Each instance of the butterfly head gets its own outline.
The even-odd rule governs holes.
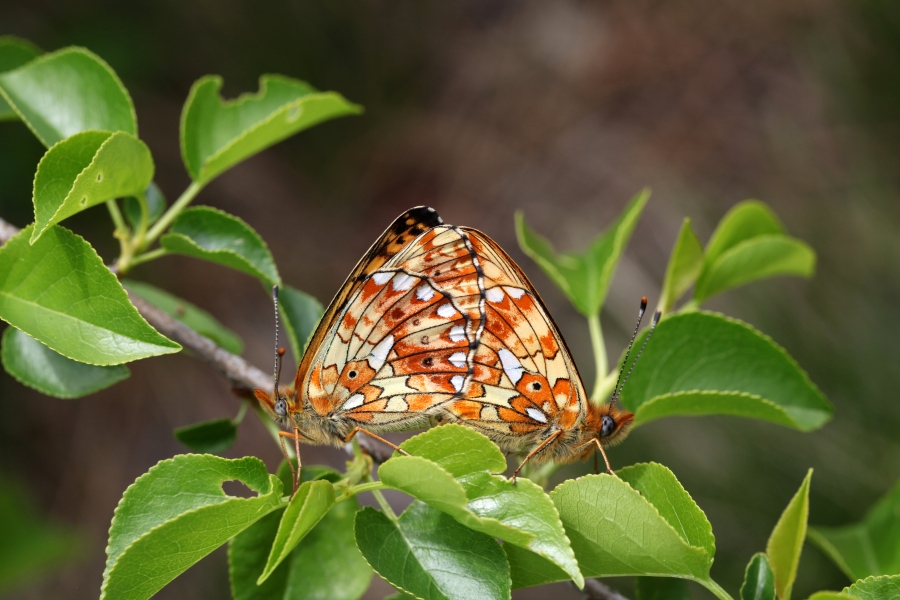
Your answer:
[[[254,393],[261,406],[266,413],[281,426],[284,427],[288,424],[289,420],[288,416],[291,411],[291,399],[283,391],[278,390],[277,397],[273,398],[273,392],[255,388]]]
[[[614,445],[625,439],[629,432],[634,419],[633,413],[618,407],[611,402],[600,406],[590,405],[582,434],[585,441],[596,437],[605,448]],[[586,450],[586,455],[591,453],[597,448],[589,446]]]

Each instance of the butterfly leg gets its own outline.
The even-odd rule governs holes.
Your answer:
[[[513,473],[510,481],[515,484],[517,476],[520,471],[531,458],[542,450],[559,436],[563,433],[561,429],[550,436],[530,452],[529,453],[518,467]]]
[[[357,426],[344,438],[344,442],[346,443],[350,442],[357,433],[362,433],[389,446],[404,455],[410,456],[407,452],[391,442],[361,427]]]
[[[292,433],[281,431],[278,432],[283,453],[288,463],[292,476],[292,489],[291,498],[295,494],[299,486],[301,471],[302,468],[299,449],[299,432],[296,427]],[[284,438],[294,439],[295,453],[297,461],[297,469],[295,470],[284,442]]]
[[[576,451],[587,446],[591,444],[596,444],[599,451],[602,456],[607,468],[607,472],[612,475],[615,475],[604,449],[602,445],[597,438],[592,438],[591,440],[579,446],[575,449]],[[596,467],[596,462],[595,465],[595,470],[597,470]],[[596,459],[596,453],[595,455],[595,461]]]

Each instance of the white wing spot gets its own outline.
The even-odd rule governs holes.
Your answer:
[[[525,292],[525,290],[520,288],[509,287],[505,287],[506,292],[512,297],[517,300],[521,299]]]
[[[359,407],[364,403],[365,397],[363,394],[357,393],[349,397],[342,406],[342,410],[348,410]]]
[[[434,294],[434,290],[427,284],[423,284],[417,288],[416,292],[416,296],[419,301],[427,302],[433,298]]]
[[[398,272],[393,278],[393,289],[396,291],[403,291],[411,288],[415,280],[412,276],[402,272]]]
[[[487,300],[493,303],[499,303],[503,301],[504,295],[502,289],[499,287],[493,287],[487,290],[486,295]]]
[[[526,408],[526,412],[530,418],[536,421],[543,423],[547,423],[547,418],[545,414],[537,409],[530,407]]]
[[[457,392],[461,391],[464,381],[464,377],[460,375],[457,375],[451,378],[451,383]]]
[[[368,362],[371,368],[377,371],[381,369],[385,362],[389,353],[392,348],[394,343],[394,339],[393,335],[389,335],[376,345],[372,350],[368,358]]]
[[[377,272],[372,275],[372,280],[379,286],[383,285],[393,277],[393,274],[389,272]]]
[[[504,371],[514,385],[517,384],[523,373],[523,368],[518,360],[510,351],[505,348],[501,348],[498,353]]]
[[[462,352],[457,352],[452,355],[448,359],[451,364],[458,368],[463,367],[466,363],[466,354]]]
[[[461,341],[465,339],[465,331],[462,325],[457,325],[452,327],[449,333],[450,340],[455,343]]]
[[[445,303],[438,308],[436,312],[439,317],[448,318],[454,315],[456,311],[453,306],[449,303]]]

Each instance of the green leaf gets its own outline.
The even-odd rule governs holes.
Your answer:
[[[529,228],[522,213],[516,213],[516,228],[519,245],[526,254],[532,258],[566,295],[575,307],[587,317],[599,314],[618,263],[649,196],[649,190],[644,190],[632,199],[614,224],[595,239],[587,250],[581,254],[567,253],[556,253],[549,242]]]
[[[380,512],[367,506],[357,513],[355,527],[357,545],[368,563],[385,579],[395,587],[425,600],[510,599],[509,571],[502,548],[492,537],[469,529],[458,523],[451,517],[421,502],[414,502],[395,522]]]
[[[153,179],[154,165],[149,149],[143,142],[126,132],[85,131],[76,134],[56,144],[47,151],[39,163],[35,177],[33,200],[35,211],[35,227],[31,240],[33,244],[48,227],[84,210],[106,201],[143,192]]]
[[[708,578],[713,556],[709,550],[714,549],[710,526],[704,515],[670,472],[662,465],[637,465],[620,470],[621,478],[605,474],[587,476],[561,484],[550,495],[557,508],[584,577],[600,577],[630,575],[670,576],[691,579],[709,587],[714,586]],[[532,553],[513,547],[505,546],[510,565],[514,588],[525,587],[564,579],[562,572]],[[637,489],[628,484],[631,480]]]
[[[38,47],[27,41],[13,36],[0,36],[0,73],[6,72],[20,67],[41,54],[42,52]],[[0,120],[10,120],[19,118],[13,110],[0,94]]]
[[[670,257],[666,272],[659,305],[660,310],[664,313],[669,313],[675,303],[696,281],[703,266],[704,258],[702,244],[692,229],[690,219],[685,218]]]
[[[3,332],[2,345],[2,362],[6,371],[21,383],[45,394],[59,398],[69,399],[82,397],[111,386],[129,377],[130,372],[126,366],[97,366],[75,361],[56,352],[14,327],[9,327]]]
[[[712,527],[702,510],[680,484],[672,471],[656,462],[631,465],[617,471],[617,475],[637,491],[658,510],[660,514],[677,533],[680,537],[691,545],[705,549],[710,558],[715,555],[715,538],[712,531]]]
[[[695,312],[670,316],[660,323],[621,395],[622,403],[634,413],[637,425],[666,416],[722,414],[766,420],[804,431],[817,429],[830,419],[833,408],[806,374],[786,352],[769,338],[745,323],[713,313]],[[635,345],[640,347],[646,331],[640,335]]]
[[[207,206],[200,206],[187,209],[180,213],[173,223],[169,232],[161,238],[160,243],[168,251],[211,261],[240,271],[256,277],[269,286],[280,285],[280,280],[274,260],[264,241],[247,223],[237,217]]]
[[[721,221],[707,246],[705,261],[694,290],[694,301],[699,303],[716,294],[759,279],[780,275],[812,276],[815,264],[815,253],[807,244],[786,235],[776,215],[763,203],[756,201],[746,201],[735,206]]]
[[[808,538],[825,552],[852,581],[872,576],[900,574],[900,511],[900,482],[868,512],[862,522],[835,528],[819,527],[809,528]]]
[[[305,351],[306,346],[324,312],[324,307],[316,298],[292,287],[285,285],[279,290],[279,302],[289,339],[294,355],[299,362]]]
[[[357,548],[354,536],[354,519],[359,504],[352,498],[334,506],[293,551],[290,555],[259,587],[256,580],[263,571],[283,513],[279,510],[269,514],[233,539],[229,548],[230,580],[233,600],[355,600],[364,594],[370,583],[372,571]],[[309,468],[304,466],[304,477]]]
[[[843,590],[843,594],[858,598],[858,600],[882,600],[900,597],[900,575],[870,577],[856,582]]]
[[[281,505],[282,485],[276,476],[267,474],[263,461],[252,457],[230,460],[208,455],[181,455],[158,463],[128,488],[119,503],[112,521],[101,595],[101,599],[147,599],[186,569],[267,514]],[[238,480],[259,495],[250,498],[228,497],[221,488],[222,482]]]
[[[847,600],[848,598],[852,598],[856,600],[860,600],[853,595],[845,594],[840,592],[828,591],[821,591],[815,593],[810,596],[808,600]]]
[[[636,600],[691,600],[685,580],[676,578],[654,577],[636,577],[635,584]]]
[[[744,581],[740,591],[740,596],[741,600],[775,600],[775,577],[769,565],[767,557],[764,553],[757,553],[752,558],[746,569]]]
[[[167,205],[165,198],[162,192],[155,182],[151,182],[145,191],[144,195],[148,206],[148,226],[158,220],[165,210]],[[136,196],[125,197],[123,204],[123,211],[131,226],[136,230],[140,227],[142,217],[140,202]]]
[[[530,550],[550,560],[565,572],[579,587],[583,587],[583,579],[555,508],[541,488],[529,480],[520,477],[515,484],[491,473],[502,473],[506,468],[505,458],[498,448],[483,435],[461,425],[449,424],[424,432],[403,443],[400,447],[414,456],[396,456],[379,467],[379,478],[385,483],[433,506],[449,514],[468,527]]]
[[[34,509],[34,502],[29,501],[19,486],[5,479],[0,479],[0,593],[5,592],[29,580],[34,579],[76,557],[81,542],[73,532],[49,522],[46,518],[37,515]]]
[[[243,349],[243,343],[240,337],[232,331],[224,326],[211,315],[205,311],[186,301],[147,283],[126,279],[121,282],[128,291],[153,305],[197,332],[213,341],[224,349],[234,354],[240,354]]]
[[[706,264],[712,263],[728,250],[745,241],[759,236],[784,234],[784,228],[777,216],[766,204],[755,200],[749,200],[737,204],[722,218],[707,244],[706,253]]]
[[[237,427],[233,420],[225,418],[203,422],[175,429],[173,433],[177,440],[193,451],[201,453],[217,454],[231,447],[236,440],[237,432]]]
[[[811,247],[799,240],[780,235],[778,236],[762,236],[743,242],[724,253],[703,273],[696,286],[694,300],[699,303],[715,295],[756,280],[782,275],[793,275],[811,278],[814,272],[816,256]]]
[[[78,361],[99,365],[114,365],[152,356],[177,352],[181,347],[154,330],[128,301],[127,295],[116,278],[105,266],[95,251],[84,239],[59,226],[50,229],[33,245],[28,242],[33,226],[29,226],[11,239],[0,250],[0,317],[61,354]]]
[[[797,492],[783,512],[771,534],[766,547],[766,555],[775,579],[775,587],[779,600],[790,600],[792,587],[795,579],[804,540],[806,536],[809,507],[809,490],[812,473],[810,469]]]
[[[181,124],[181,144],[183,159],[192,178],[199,183],[205,183],[232,166],[274,144],[323,121],[342,116],[361,113],[363,109],[333,92],[320,92],[304,82],[277,75],[265,75],[260,78],[260,88],[256,94],[245,94],[234,100],[225,101],[218,95],[223,82],[219,76],[207,76],[197,81],[192,88],[183,110]]]
[[[335,499],[333,486],[329,481],[318,480],[303,483],[291,499],[283,515],[264,570],[257,580],[258,585],[262,583],[272,574],[275,569],[319,522],[332,507]]]
[[[0,93],[44,145],[49,147],[77,133],[88,130],[121,131],[137,136],[136,116],[130,96],[116,74],[102,59],[85,49],[72,47],[42,56],[15,70],[0,74]]]

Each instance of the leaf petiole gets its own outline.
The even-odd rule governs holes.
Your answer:
[[[695,581],[705,587],[714,595],[721,600],[734,600],[732,596],[725,591],[724,589],[711,579],[704,580],[700,579],[695,579]]]
[[[202,189],[204,184],[196,182],[192,182],[176,201],[162,216],[147,233],[143,241],[142,248],[146,248],[162,234],[167,229],[182,210],[187,207],[190,203]]]
[[[608,361],[601,326],[599,313],[588,317],[588,321],[591,343],[594,354],[596,372],[594,389],[591,395],[592,401],[596,403],[601,401],[604,381],[607,375],[608,367]]]

